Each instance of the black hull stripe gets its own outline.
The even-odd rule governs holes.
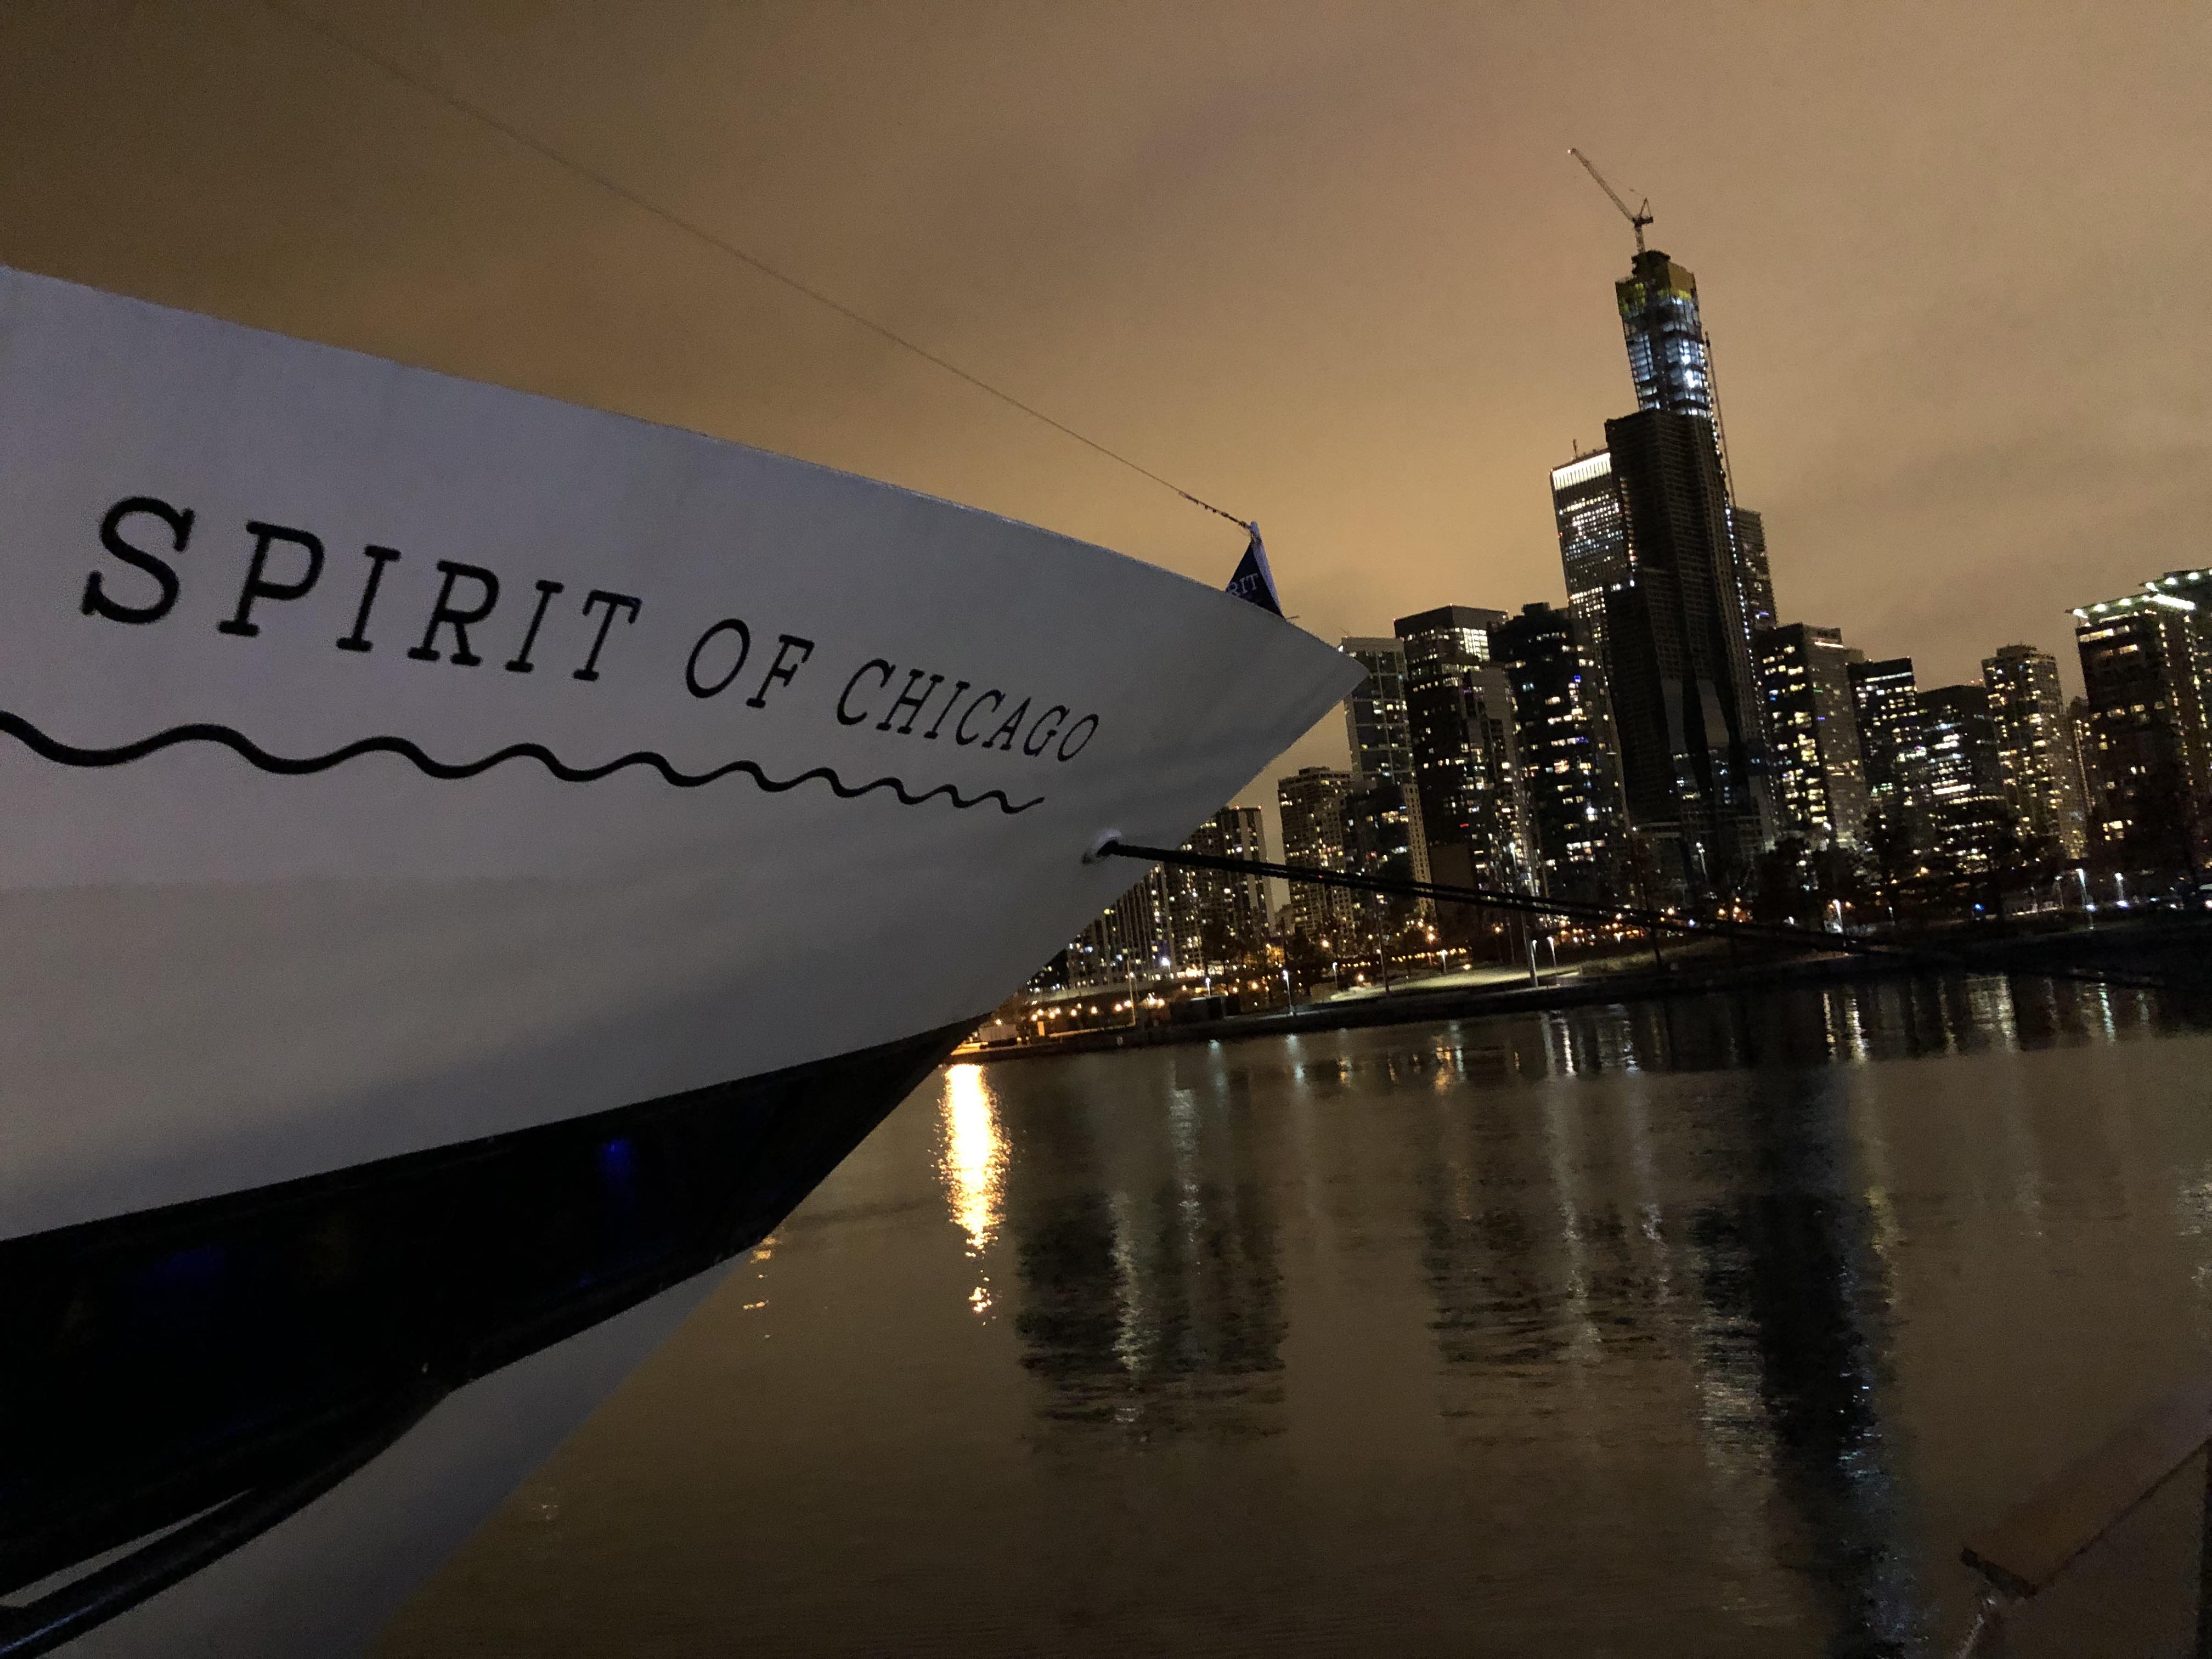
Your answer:
[[[452,1390],[602,1322],[745,1250],[774,1228],[965,1035],[964,1022],[901,1041],[753,1078],[252,1190],[210,1197],[0,1243],[0,1596],[112,1550],[123,1557],[27,1604],[0,1602],[0,1659],[40,1654],[206,1565],[368,1463]]]
[[[570,783],[589,783],[632,766],[647,766],[676,788],[696,788],[733,774],[744,773],[765,793],[782,793],[818,778],[841,799],[853,799],[889,788],[903,805],[920,806],[942,794],[961,811],[993,802],[1007,816],[1024,812],[1043,802],[1042,795],[1016,805],[998,788],[966,797],[948,782],[915,793],[900,778],[887,776],[850,786],[830,767],[815,767],[787,780],[773,779],[752,760],[736,760],[697,775],[682,772],[655,750],[638,750],[592,768],[572,767],[537,742],[511,744],[478,760],[458,763],[436,761],[410,739],[389,736],[368,737],[319,757],[285,757],[267,751],[233,727],[214,723],[182,724],[129,744],[104,748],[84,748],[62,742],[18,714],[0,709],[0,729],[45,759],[75,767],[96,769],[125,765],[167,748],[191,743],[210,743],[230,749],[260,770],[279,775],[306,775],[327,770],[361,756],[381,752],[400,756],[431,778],[447,781],[466,780],[512,759],[536,759],[556,778]]]

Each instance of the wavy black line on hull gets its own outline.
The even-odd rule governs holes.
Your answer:
[[[196,1571],[329,1491],[394,1443],[449,1392],[602,1322],[745,1250],[767,1234],[941,1060],[968,1028],[965,1023],[843,1056],[605,1113],[262,1188],[59,1230],[0,1244],[0,1596],[10,1596],[118,1548],[120,1559],[0,1607],[0,1656],[45,1652]]]
[[[1017,815],[1042,803],[1042,795],[1016,805],[998,788],[965,798],[949,782],[915,793],[898,778],[888,776],[850,786],[830,767],[814,767],[787,780],[772,779],[756,762],[738,759],[701,774],[686,774],[655,751],[640,750],[592,768],[574,768],[538,743],[513,744],[475,762],[438,762],[410,739],[385,735],[363,738],[319,757],[288,757],[273,755],[231,726],[211,723],[182,724],[130,744],[105,748],[85,748],[62,742],[19,715],[0,709],[0,729],[46,760],[80,768],[101,769],[127,764],[173,746],[202,741],[230,749],[260,770],[280,775],[312,775],[367,754],[388,753],[402,757],[430,777],[447,781],[469,779],[511,759],[535,759],[559,781],[574,783],[592,782],[631,766],[648,766],[672,787],[693,789],[738,772],[748,775],[767,793],[782,793],[818,778],[841,799],[854,799],[888,787],[903,805],[920,806],[942,794],[961,811],[994,802],[1004,814]]]

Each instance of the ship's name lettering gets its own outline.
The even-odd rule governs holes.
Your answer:
[[[1058,760],[1070,760],[1089,744],[1100,722],[1096,714],[1075,717],[1067,705],[1054,703],[1031,714],[1034,699],[1024,696],[1016,704],[1008,693],[995,687],[975,688],[971,682],[958,678],[941,701],[938,694],[950,677],[922,667],[908,667],[896,695],[884,701],[902,671],[898,665],[878,657],[863,664],[847,682],[835,710],[841,725],[867,724],[879,708],[883,712],[872,729],[908,737],[927,715],[929,723],[919,734],[933,741],[944,733],[963,748],[980,742],[984,748],[1012,752],[1018,740],[1020,753],[1035,758],[1050,750]]]
[[[1086,748],[1101,724],[1098,714],[945,672],[873,656],[846,677],[833,708],[839,726],[1067,762]],[[97,567],[87,574],[79,600],[82,614],[128,625],[157,624],[174,613],[185,589],[178,562],[200,527],[195,511],[148,495],[117,500],[100,518],[97,538],[105,551],[137,576]],[[574,681],[599,681],[615,633],[637,623],[644,598],[593,586],[575,605],[566,583],[538,578],[522,603],[502,611],[499,636],[515,641],[513,655],[499,664],[507,672],[530,674],[557,654]],[[322,538],[307,530],[252,519],[244,523],[242,577],[216,633],[252,639],[324,584],[333,564]],[[471,668],[484,665],[478,644],[497,653],[491,619],[503,596],[520,591],[484,565],[438,558],[435,583],[419,585],[428,610],[415,609],[405,629],[407,659]],[[780,688],[792,686],[817,654],[816,641],[781,633],[756,651],[752,627],[740,617],[724,617],[708,624],[690,647],[681,676],[693,698],[715,699],[735,686],[749,690],[743,706],[759,710]],[[398,603],[386,598],[386,568],[404,561],[400,550],[369,544],[352,569],[349,630],[333,641],[336,650],[362,654],[376,649],[371,623],[389,624]],[[827,692],[828,677],[810,675]]]

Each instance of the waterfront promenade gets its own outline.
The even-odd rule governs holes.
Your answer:
[[[1729,992],[1923,976],[1930,970],[1927,961],[1807,952],[1782,956],[1705,940],[1664,945],[1662,959],[1616,957],[1596,963],[1529,971],[1501,964],[1324,996],[1285,1009],[1208,1018],[1158,1019],[998,1043],[970,1042],[958,1058],[985,1062],[1407,1024]],[[1989,926],[1901,938],[1957,973],[2036,975],[2042,970],[2143,974],[2169,981],[2181,996],[2212,983],[2212,921],[2189,916],[2147,916],[2090,927],[2041,930]]]

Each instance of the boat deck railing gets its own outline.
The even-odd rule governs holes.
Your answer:
[[[2212,1382],[2178,1389],[2140,1412],[2089,1452],[2060,1470],[1995,1525],[1968,1538],[1960,1559],[1981,1577],[1979,1606],[1959,1659],[1987,1659],[2043,1651],[2057,1638],[2060,1650],[2075,1650],[2076,1634],[2062,1636],[2057,1626],[2086,1622],[2109,1631],[2114,1622],[2162,1624],[2182,1645],[2158,1650],[2212,1659]],[[2178,1626],[2174,1577],[2185,1553],[2194,1553],[2194,1630]],[[2066,1590],[2043,1601],[2044,1593],[2060,1584],[2075,1591],[2075,1607],[2061,1610]],[[2168,1511],[2148,1528],[2142,1516],[2150,1509]],[[2193,1498],[2185,1522],[2179,1506]],[[2179,1483],[2185,1471],[2197,1479]]]

